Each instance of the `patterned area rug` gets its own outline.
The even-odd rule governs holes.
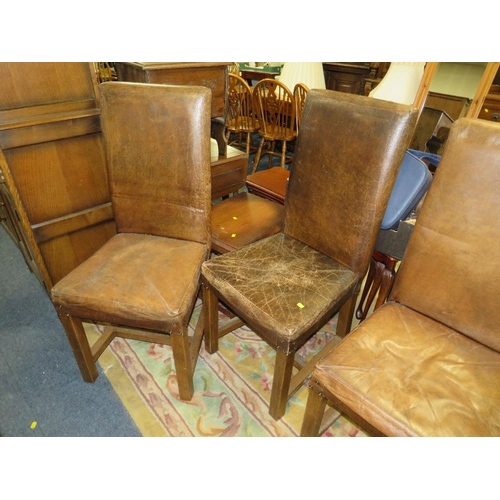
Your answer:
[[[299,436],[307,397],[307,387],[302,387],[289,401],[286,414],[280,421],[276,421],[267,413],[273,373],[275,353],[271,348],[247,327],[242,327],[220,339],[218,353],[211,355],[206,352],[202,343],[194,377],[195,393],[190,402],[181,401],[178,396],[176,375],[170,346],[116,338],[100,358],[101,367],[144,436],[231,436],[235,437],[268,436]],[[328,340],[339,341],[335,334],[336,316],[297,353],[305,360],[310,359]],[[324,436],[365,436],[351,422],[341,417],[325,431]],[[93,325],[86,325],[87,334],[93,342],[99,335],[98,328]],[[190,324],[195,324],[202,307],[197,304]],[[220,312],[220,323],[228,319]]]

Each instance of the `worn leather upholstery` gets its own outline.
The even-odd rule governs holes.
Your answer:
[[[206,262],[201,266],[205,283],[212,292],[277,350],[291,356],[335,313],[349,301],[354,302],[360,282],[367,270],[379,228],[395,179],[416,120],[416,111],[399,104],[331,91],[311,90],[306,101],[285,203],[285,225],[283,233]],[[350,325],[353,311],[349,309],[346,323]],[[283,407],[272,416],[279,419]]]
[[[313,372],[308,410],[316,403],[319,393],[374,434],[402,436],[500,436],[500,319],[498,270],[500,266],[500,225],[497,218],[500,208],[500,125],[480,120],[460,119],[453,125],[438,169],[418,219],[388,302],[359,326],[317,365]],[[319,418],[307,410],[302,435],[315,434]]]
[[[207,258],[207,248],[200,243],[149,235],[130,233],[121,233],[112,238],[92,256],[79,266],[53,288],[52,295],[54,302],[71,314],[96,321],[146,328],[163,331],[180,330],[189,318],[198,287],[201,263]]]
[[[118,232],[132,232],[177,238],[210,245],[211,230],[210,223],[210,212],[211,200],[207,193],[210,189],[210,133],[206,133],[210,123],[204,113],[204,105],[211,94],[199,87],[153,85],[145,86],[122,82],[113,86],[101,85],[102,126],[105,139],[109,182]]]
[[[497,382],[500,376],[500,355],[495,351],[440,323],[396,302],[390,302],[385,304],[338,345],[332,353],[317,365],[314,375],[323,394],[330,394],[360,414],[384,435],[411,436],[485,436],[500,435],[500,393]]]
[[[350,294],[357,283],[357,277],[351,270],[299,241],[280,233],[225,255],[224,259],[213,259],[203,267],[204,276],[240,316],[250,323],[258,325],[259,333],[264,336],[275,346],[279,346],[288,352],[295,349],[304,343],[304,336],[309,337],[313,329],[323,326],[317,324],[318,320],[326,322],[331,311],[337,304]]]
[[[92,256],[55,285],[50,294],[65,326],[77,358],[90,359],[89,346],[81,341],[73,320],[87,320],[168,333],[176,336],[187,337],[187,327],[199,287],[201,264],[209,256],[211,244],[210,121],[211,93],[203,87],[156,85],[115,82],[100,84],[102,120],[112,204],[118,233]],[[192,367],[188,359],[186,339],[179,351],[174,344],[174,359],[178,373],[181,398],[188,399],[192,396]],[[92,381],[97,375],[91,362],[79,364],[85,379]]]

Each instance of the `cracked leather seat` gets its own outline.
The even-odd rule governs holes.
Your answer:
[[[324,429],[322,421],[327,401],[337,410],[347,415],[371,435],[406,436],[500,436],[500,310],[498,306],[500,257],[500,226],[498,219],[500,204],[500,125],[481,120],[460,118],[453,125],[436,174],[416,223],[388,301],[364,321],[327,356],[317,364],[312,374],[308,401],[301,434],[305,436],[316,436]]]
[[[340,309],[337,333],[342,336],[349,332],[359,286],[367,270],[377,235],[393,185],[416,119],[416,113],[406,106],[365,97],[322,90],[310,90],[305,105],[285,205],[285,222],[283,232],[224,255],[213,258],[202,265],[205,320],[205,346],[210,353],[218,350],[218,337],[229,329],[225,326],[218,328],[217,309],[219,300],[276,350],[276,356],[269,413],[276,419],[282,418],[288,399],[300,386],[310,372],[309,363],[292,377],[296,352]]]

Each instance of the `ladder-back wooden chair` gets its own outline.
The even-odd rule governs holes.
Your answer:
[[[266,144],[268,144],[266,151],[269,158],[269,167],[272,167],[272,157],[277,155],[280,159],[280,167],[285,168],[285,163],[292,160],[287,155],[286,146],[288,142],[296,139],[295,107],[292,91],[285,85],[274,79],[263,79],[256,84],[253,89],[253,96],[254,110],[260,125],[259,132],[261,139],[254,161],[252,170],[252,174],[255,173]],[[281,153],[276,153],[275,147],[277,141],[281,143]]]
[[[298,134],[304,106],[306,97],[309,90],[308,86],[302,83],[297,83],[294,87],[293,92],[294,100],[296,108],[296,129]]]
[[[253,110],[253,99],[252,90],[243,78],[233,73],[228,73],[228,111],[226,121],[226,138],[229,145],[233,145],[244,146],[247,155],[255,149],[252,144],[252,133],[258,131],[259,127],[259,123]],[[230,140],[231,134],[235,135],[236,139],[232,141]]]

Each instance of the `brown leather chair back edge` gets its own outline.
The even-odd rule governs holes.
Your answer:
[[[391,192],[417,119],[417,112],[411,107],[361,96],[335,92],[336,99],[328,98],[333,91],[312,89],[309,93],[305,103],[302,122],[285,201],[285,234],[297,239],[348,267],[360,277],[364,276],[368,268],[374,245]],[[318,123],[322,129],[334,131],[342,148],[332,148],[323,134],[318,133]],[[350,104],[359,106],[359,120],[353,125]],[[367,141],[373,145],[368,154],[366,147]],[[312,198],[321,200],[321,203],[311,203]],[[307,168],[318,163],[320,168]],[[336,214],[333,221],[331,214]]]
[[[492,186],[500,186],[500,133],[493,133],[499,125],[481,120],[461,118],[453,124],[441,161],[408,246],[389,299],[399,302],[456,330],[500,352],[498,292],[498,270],[500,266],[500,225],[492,223],[492,219],[500,212],[500,191],[495,191]],[[453,148],[447,147],[450,142],[455,143]],[[456,168],[457,163],[463,167]]]
[[[211,231],[210,226],[211,196],[206,194],[210,189],[210,116],[209,112],[210,100],[205,97],[211,93],[206,87],[150,85],[121,82],[101,83],[102,125],[106,146],[108,173],[113,206],[118,232],[140,232],[210,244]],[[173,127],[191,130],[190,134],[176,134],[176,140],[170,142],[167,137],[174,132]],[[140,175],[141,183],[136,182],[137,172],[142,169],[148,169],[149,175]],[[201,183],[207,187],[200,192],[192,188]],[[201,141],[201,148],[192,148],[193,141]],[[184,113],[187,105],[198,112]],[[137,147],[140,142],[147,144],[145,148]],[[202,165],[202,168],[192,169],[192,165]]]

